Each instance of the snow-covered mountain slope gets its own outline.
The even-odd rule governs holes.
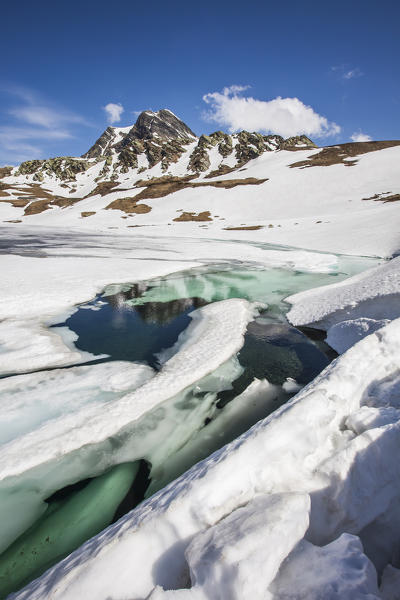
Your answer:
[[[115,229],[130,232],[132,228],[141,228],[140,233],[233,239],[249,239],[344,253],[389,256],[398,250],[400,182],[398,175],[400,141],[350,143],[319,149],[305,136],[284,139],[279,136],[245,132],[229,135],[220,131],[197,138],[186,125],[168,110],[143,112],[132,127],[121,128],[109,127],[82,158],[67,157],[28,161],[15,168],[3,168],[0,174],[0,220],[5,223],[52,227],[59,226],[99,230]]]

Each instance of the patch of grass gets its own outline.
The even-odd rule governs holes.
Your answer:
[[[294,163],[288,166],[291,168],[302,168],[320,166],[328,166],[336,164],[343,164],[346,166],[354,166],[358,160],[347,160],[350,158],[358,156],[363,154],[380,150],[395,146],[400,145],[400,140],[390,140],[388,141],[354,142],[325,147],[320,152],[309,157],[305,160]]]
[[[196,213],[198,214],[191,212],[183,212],[180,216],[173,219],[173,221],[177,222],[200,221],[212,221],[211,215],[210,211],[202,211],[204,212]]]
[[[259,230],[265,227],[260,225],[259,225],[256,225],[252,226],[247,226],[229,227],[222,228],[225,230],[248,230],[250,231],[255,230]]]
[[[244,185],[259,185],[269,180],[267,179],[259,179],[254,177],[239,179],[233,179],[218,181],[196,182],[190,181],[197,176],[192,175],[190,176],[180,177],[166,176],[144,181],[140,181],[136,183],[136,187],[143,187],[144,189],[135,196],[136,200],[150,199],[164,197],[170,194],[184,189],[210,186],[220,188],[230,189],[237,186]]]
[[[11,175],[11,174],[13,167],[9,166],[5,166],[7,167],[0,167],[0,179]]]
[[[376,194],[370,197],[361,199],[364,201],[372,200],[375,201],[379,201],[385,203],[400,201],[400,194],[396,194],[388,195],[386,195],[391,193],[387,192],[385,193]]]
[[[147,213],[151,211],[151,207],[145,204],[138,204],[137,196],[133,197],[128,197],[117,199],[112,202],[104,208],[109,209],[120,210],[126,213],[143,214]]]

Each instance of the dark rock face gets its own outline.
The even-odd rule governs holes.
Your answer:
[[[298,149],[311,148],[317,148],[316,144],[305,135],[291,137],[283,141],[281,145],[281,149],[293,149],[297,147]]]
[[[147,111],[141,113],[132,128],[121,138],[116,133],[115,128],[109,126],[83,158],[97,158],[110,156],[113,151],[119,156],[113,168],[120,168],[121,172],[127,172],[129,168],[136,168],[138,164],[137,156],[144,152],[147,157],[150,168],[161,161],[163,170],[166,171],[171,163],[177,161],[185,150],[184,146],[197,138],[187,125],[166,108],[157,112]],[[107,174],[107,171],[103,175]]]
[[[91,148],[81,158],[97,158],[107,153],[107,151],[111,150],[112,145],[115,140],[115,132],[113,127],[108,127],[104,132]]]
[[[163,139],[186,139],[195,138],[195,135],[184,122],[177,118],[173,113],[166,109],[163,109],[155,113],[150,111],[141,112],[135,124],[130,131],[121,144],[122,146],[129,145],[131,137],[143,140],[152,139],[156,137]]]
[[[239,164],[243,164],[247,162],[252,159],[256,158],[262,154],[266,149],[265,143],[262,135],[258,133],[250,133],[246,131],[242,131],[238,136],[238,143],[236,146],[236,157]]]
[[[180,139],[188,141],[196,137],[187,125],[167,109],[163,109],[157,112],[147,111],[141,113],[136,122],[126,135],[115,144],[116,138],[115,128],[109,126],[87,153],[82,156],[85,158],[95,158],[109,154],[113,148],[117,153],[129,148],[138,153],[144,150],[144,144],[137,144],[139,140],[143,141],[150,140],[159,139],[164,141],[169,140]]]
[[[57,177],[59,179],[65,181],[74,181],[76,178],[76,174],[86,171],[90,166],[90,164],[84,160],[78,159],[71,157],[58,157],[45,160],[35,160],[22,162],[17,172],[18,175],[23,175],[34,174],[34,180],[42,182],[44,174]]]
[[[199,139],[198,143],[196,147],[192,153],[190,157],[189,164],[189,170],[196,172],[200,172],[205,171],[210,167],[210,158],[209,160],[208,150],[212,148],[215,144],[214,140],[210,136],[202,135]]]

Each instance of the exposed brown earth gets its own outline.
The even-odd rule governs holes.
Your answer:
[[[17,219],[15,220],[7,220],[3,222],[10,223],[21,223],[22,221]]]
[[[228,189],[241,185],[259,185],[269,180],[267,179],[250,178],[236,179],[232,179],[220,181],[204,182],[196,182],[190,181],[196,176],[177,177],[169,176],[165,176],[145,181],[140,181],[136,183],[136,187],[141,187],[146,188],[134,197],[136,200],[149,199],[164,197],[170,194],[184,189],[209,186]]]
[[[400,194],[395,194],[381,199],[382,202],[385,203],[400,201]]]
[[[31,200],[20,197],[18,198],[14,197],[10,197],[6,199],[2,198],[1,197],[0,202],[6,202],[17,208],[22,208],[26,206],[30,201]]]
[[[221,166],[217,169],[212,171],[207,175],[206,174],[205,179],[213,178],[214,177],[227,174],[237,170],[237,166],[233,167],[229,167],[228,165],[219,165]]]
[[[86,218],[84,217],[89,217],[97,213],[94,211],[83,211],[85,212],[81,212],[81,217]]]
[[[177,222],[198,221],[212,221],[211,215],[210,211],[202,211],[204,212],[196,213],[198,214],[191,212],[183,212],[180,216],[173,219],[173,221]]]
[[[136,195],[135,197],[128,197],[117,199],[112,202],[104,208],[109,209],[121,210],[126,213],[133,214],[143,214],[147,213],[151,211],[151,207],[145,204],[137,204],[138,200]]]
[[[82,200],[82,198],[68,198],[57,196],[50,196],[50,198],[46,198],[32,202],[26,206],[24,213],[26,215],[38,214],[45,211],[53,206],[57,206],[63,208],[73,205]]]
[[[109,181],[105,181],[97,184],[97,186],[88,194],[83,198],[86,198],[97,195],[105,196],[111,192],[115,190],[113,189],[118,186],[120,182]],[[122,189],[118,191],[128,191],[126,190],[122,190]]]
[[[376,194],[372,197],[364,198],[361,200],[368,201],[368,200],[379,201],[385,203],[400,201],[400,194],[385,195],[385,193],[380,193],[382,194]]]
[[[70,206],[80,201],[83,198],[70,198],[54,195],[48,190],[37,184],[32,183],[24,187],[20,186],[0,184],[0,202],[7,202],[18,208],[25,208],[24,214],[28,215],[41,213],[53,206],[65,207]],[[9,194],[5,189],[22,194],[16,197]]]
[[[132,189],[143,188],[135,197],[126,197],[114,200],[105,208],[110,209],[117,209],[129,214],[143,214],[151,211],[151,207],[143,203],[139,204],[140,200],[164,197],[172,193],[188,188],[202,187],[209,186],[219,188],[230,189],[240,185],[258,185],[267,181],[268,179],[249,178],[204,182],[192,182],[196,175],[190,175],[182,177],[166,176],[154,178],[149,180],[139,180]],[[83,199],[60,196],[52,194],[49,190],[35,183],[24,186],[20,186],[0,184],[0,202],[5,201],[11,203],[14,207],[25,208],[24,215],[40,214],[54,206],[65,207],[74,205]],[[96,188],[84,198],[88,198],[97,195],[105,196],[112,192],[119,184],[112,181],[97,183]],[[14,198],[7,190],[17,191],[22,195]],[[180,220],[193,220],[188,217],[184,218],[181,214]],[[221,171],[230,172],[230,167]],[[196,215],[196,220],[203,220]],[[127,188],[119,191],[129,191]],[[196,213],[183,213],[189,215]]]
[[[8,176],[11,175],[12,167],[0,167],[0,179]]]
[[[50,202],[47,200],[39,200],[37,201],[32,202],[27,206],[26,207],[24,213],[25,215],[29,215],[38,214],[45,211],[46,210],[50,207]]]
[[[247,230],[251,231],[254,230],[259,230],[265,227],[260,225],[256,225],[254,226],[248,226],[230,227],[226,227],[222,229],[227,230]]]
[[[352,166],[356,164],[358,160],[346,160],[349,158],[355,157],[359,155],[384,149],[395,146],[400,145],[400,140],[391,140],[387,141],[382,141],[360,142],[349,143],[325,147],[318,153],[309,157],[305,160],[288,165],[292,168],[296,167],[301,168],[320,166],[328,166],[336,164],[343,164],[346,166]]]

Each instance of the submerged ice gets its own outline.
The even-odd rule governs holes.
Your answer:
[[[234,355],[241,347],[247,323],[258,309],[243,300],[232,300],[225,303],[211,305],[193,314],[193,323],[179,340],[159,373],[155,374],[149,366],[124,363],[108,363],[13,377],[1,382],[11,404],[3,413],[2,480],[0,484],[0,512],[4,523],[2,539],[3,549],[21,536],[0,558],[0,573],[8,573],[12,563],[20,583],[37,571],[38,564],[24,561],[25,548],[35,546],[55,520],[57,524],[73,511],[78,515],[82,505],[78,499],[47,517],[48,509],[45,500],[60,488],[88,477],[102,473],[113,466],[144,458],[155,468],[164,462],[213,416],[218,391],[228,388],[243,370]],[[28,394],[31,408],[23,422],[18,421]],[[66,415],[64,403],[70,392],[72,403],[71,409]],[[54,540],[52,551],[55,559],[63,553]],[[53,406],[52,399],[56,397],[61,386],[65,389]],[[80,535],[74,537],[77,546],[84,540]],[[87,499],[88,491],[82,496]]]

